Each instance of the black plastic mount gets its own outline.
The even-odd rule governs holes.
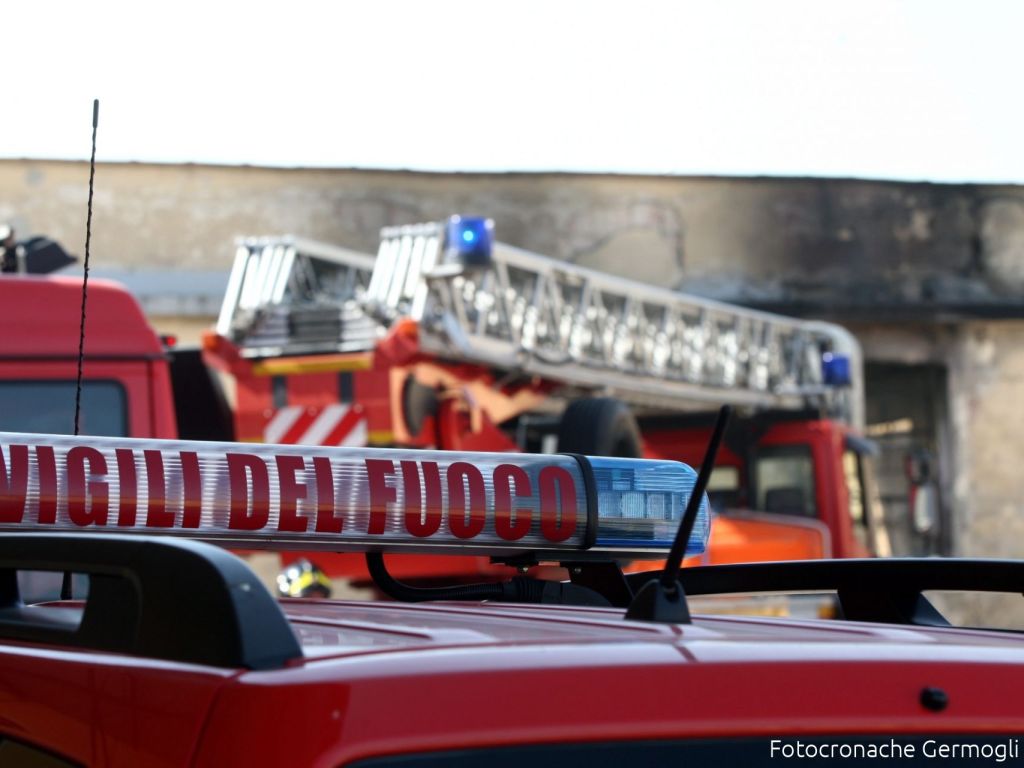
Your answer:
[[[637,592],[627,608],[625,618],[631,620],[686,624],[691,623],[691,616],[684,590],[678,581],[667,587],[660,578],[651,578],[648,573],[648,580]]]
[[[244,562],[217,546],[189,540],[132,536],[48,533],[48,534],[0,534],[0,638],[130,654],[151,658],[232,668],[272,669],[302,657],[301,648],[279,605]],[[77,610],[26,605],[20,600],[17,571],[79,572],[89,575],[89,593],[79,622]]]
[[[593,547],[596,541],[598,529],[598,499],[596,482],[592,465],[586,456],[573,453],[563,453],[562,455],[570,457],[577,461],[582,477],[586,499],[587,523],[584,539],[581,544],[581,549],[588,550]]]
[[[682,586],[688,596],[745,593],[815,591],[836,592],[845,620],[927,626],[948,626],[949,622],[928,602],[923,593],[930,590],[993,592],[1024,594],[1024,561],[928,558],[924,559],[857,559],[800,561],[704,566],[681,569],[679,577]],[[656,573],[628,574],[626,578],[634,590],[655,577]]]

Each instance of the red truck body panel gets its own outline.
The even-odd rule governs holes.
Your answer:
[[[82,303],[82,279],[55,276],[41,277],[5,275],[0,281],[0,294],[5,311],[5,336],[2,353],[6,357],[24,356],[29,358],[77,356]],[[119,283],[93,278],[88,284],[85,354],[94,357],[110,356],[120,358],[143,357],[163,357],[163,346],[150,326],[136,300]]]
[[[85,330],[83,380],[118,382],[124,389],[127,412],[127,435],[135,437],[174,438],[177,432],[169,370],[161,341],[149,324],[137,302],[122,286],[110,281],[94,279],[89,281]],[[0,380],[35,380],[72,382],[76,380],[81,319],[82,281],[75,278],[18,276],[5,276],[0,281],[0,305],[5,309],[5,324],[0,351]],[[82,431],[89,434],[88,413]],[[66,431],[71,433],[73,424],[69,422]]]
[[[100,654],[65,651],[5,642],[0,648],[0,680],[4,680],[0,696],[0,734],[42,747],[59,755],[89,766],[157,766],[188,765],[216,696],[225,681],[237,673],[232,671]]]

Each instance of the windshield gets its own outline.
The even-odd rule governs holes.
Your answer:
[[[51,434],[73,434],[74,428],[76,382],[53,380],[0,380],[0,431]],[[122,384],[114,381],[85,381],[82,386],[81,399],[80,433],[86,435],[125,436],[127,432],[126,394]]]
[[[758,449],[754,465],[754,481],[756,492],[756,509],[774,513],[813,517],[817,515],[814,468],[810,446],[787,446],[783,447],[764,447]]]

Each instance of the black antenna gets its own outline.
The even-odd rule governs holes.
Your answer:
[[[97,130],[99,105],[98,99],[94,99],[93,105],[92,128],[92,142],[90,164],[84,263],[84,271],[82,295],[79,346],[77,364],[77,378],[75,400],[74,425],[74,435],[78,437],[80,429],[80,412],[84,356],[84,348],[88,278],[89,274],[89,261],[91,237],[91,225],[93,198]],[[64,572],[61,590],[61,600],[67,600],[72,598],[72,581],[70,572]]]
[[[89,272],[89,262],[91,235],[91,226],[94,180],[96,143],[99,103],[98,99],[94,99],[93,106],[92,131],[92,149],[91,153],[87,213],[82,300],[79,345],[77,368],[77,379],[74,424],[74,436],[79,435],[80,406],[83,372],[85,327],[87,296],[87,287]]]
[[[659,578],[650,580],[637,593],[626,612],[626,619],[672,623],[691,623],[690,615],[685,595],[679,580],[679,575],[686,546],[692,532],[731,412],[730,406],[726,405],[721,408],[700,470],[664,568]]]

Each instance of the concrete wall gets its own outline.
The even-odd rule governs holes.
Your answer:
[[[538,174],[485,175],[130,164],[98,165],[94,209],[94,252],[97,266],[222,272],[230,265],[230,240],[238,234],[299,234],[373,252],[381,226],[443,217],[455,212],[493,216],[499,239],[531,250],[647,280],[721,297],[766,305],[857,313],[961,310],[1019,314],[1024,288],[1024,191],[1019,187],[909,184],[848,180],[680,178]],[[20,232],[45,232],[80,253],[84,239],[88,170],[83,163],[0,161],[0,220],[12,220]]]
[[[1024,322],[1017,320],[967,320],[959,322],[948,321],[931,323],[869,324],[855,321],[847,325],[861,342],[867,360],[915,365],[936,364],[947,370],[947,423],[939,426],[942,455],[938,456],[943,481],[939,491],[954,511],[953,553],[963,556],[1024,557],[1024,477],[1017,466],[1024,455],[1024,410],[1018,406],[1024,396]]]
[[[1024,410],[1020,407],[1024,386],[1024,322],[982,323],[965,324],[960,330],[952,361],[951,401],[954,429],[960,437],[958,461],[964,469],[953,492],[964,511],[959,520],[961,527],[959,539],[961,551],[1003,557],[1021,557],[1024,553],[1024,500],[1021,461],[1024,456]]]

